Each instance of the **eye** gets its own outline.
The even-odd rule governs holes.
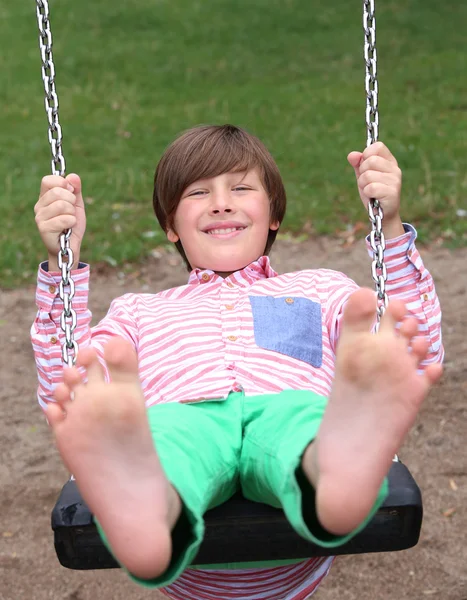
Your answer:
[[[187,195],[190,196],[198,196],[206,193],[205,191],[201,190],[194,190]]]
[[[247,191],[251,189],[251,188],[244,186],[237,186],[233,189],[236,191]]]

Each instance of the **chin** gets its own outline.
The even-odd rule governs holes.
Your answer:
[[[219,257],[217,257],[216,260],[205,261],[205,264],[203,268],[209,269],[215,272],[224,273],[239,271],[256,259],[243,258],[233,259],[230,256],[229,259],[223,260]]]

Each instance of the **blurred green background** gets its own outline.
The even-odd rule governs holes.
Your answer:
[[[361,2],[338,0],[137,0],[117,3],[113,0],[50,1],[61,122],[68,170],[82,175],[87,202],[88,227],[81,259],[119,264],[140,260],[164,241],[151,208],[153,170],[165,147],[181,131],[196,124],[230,122],[244,127],[264,140],[279,164],[288,191],[289,205],[282,232],[299,235],[337,234],[367,220],[346,155],[350,150],[363,150],[366,144],[362,12]],[[378,0],[377,11],[378,72],[380,83],[380,137],[395,155],[404,173],[402,217],[418,226],[421,242],[439,241],[453,246],[467,243],[467,41],[467,1],[441,3],[437,0]],[[51,172],[34,0],[0,4],[0,95],[2,103],[0,114],[0,203],[2,218],[0,257],[0,283],[5,287],[34,282],[38,261],[46,257],[35,225],[33,212],[42,176]]]

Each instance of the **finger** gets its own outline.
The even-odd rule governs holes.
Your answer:
[[[59,202],[66,202],[72,205],[76,205],[76,197],[73,193],[68,190],[59,188],[54,188],[40,197],[36,204],[34,208],[36,215],[39,210],[56,203]]]
[[[357,172],[359,169],[360,164],[363,158],[363,153],[357,151],[353,151],[348,154],[347,159],[350,164],[354,169]]]
[[[71,215],[75,215],[74,197],[71,193],[70,196],[73,196],[73,201],[69,201],[66,199],[61,199],[63,198],[52,200],[51,202],[47,202],[47,196],[43,197],[44,204],[38,207],[36,214],[38,216],[43,220],[49,220],[64,214]]]
[[[379,155],[372,155],[366,158],[362,158],[359,168],[360,174],[362,174],[368,171],[375,171],[385,173],[390,173],[399,174],[400,170],[396,163],[391,161],[386,158]]]
[[[372,183],[376,183],[383,184],[394,187],[399,187],[400,181],[396,175],[392,172],[382,172],[375,170],[367,170],[366,172],[362,172],[358,178],[358,184],[361,189],[368,185]]]
[[[68,189],[69,184],[64,177],[56,175],[49,175],[42,178],[41,182],[40,191],[40,198],[46,193],[55,187],[59,188]],[[72,189],[68,191],[73,191]]]
[[[74,191],[75,194],[79,194],[82,193],[82,186],[80,176],[74,173],[70,173],[66,178],[67,183],[73,187]]]
[[[74,215],[61,215],[57,217],[44,221],[39,214],[36,218],[38,229],[41,234],[48,234],[60,232],[65,231],[63,230],[74,228],[76,224],[77,220]],[[57,239],[57,245],[58,243],[58,237]]]
[[[374,198],[383,201],[385,198],[394,197],[394,187],[381,183],[373,182],[360,189],[364,195],[368,198]]]
[[[348,161],[353,168],[357,180],[357,182],[360,175],[360,166],[361,162],[363,159],[363,155],[361,152],[353,151],[347,156]]]
[[[80,178],[77,174],[73,173],[67,176],[67,180],[69,184],[73,186],[76,199],[76,207],[85,209],[84,199],[82,192],[82,183]]]
[[[395,158],[385,144],[381,142],[375,142],[366,148],[363,153],[363,160],[367,159],[371,156],[377,155],[382,157],[392,162],[393,163],[398,164]]]

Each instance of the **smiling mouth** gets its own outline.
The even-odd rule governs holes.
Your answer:
[[[228,228],[221,228],[213,229],[203,232],[209,235],[222,236],[242,231],[247,228],[245,227],[232,227]]]

